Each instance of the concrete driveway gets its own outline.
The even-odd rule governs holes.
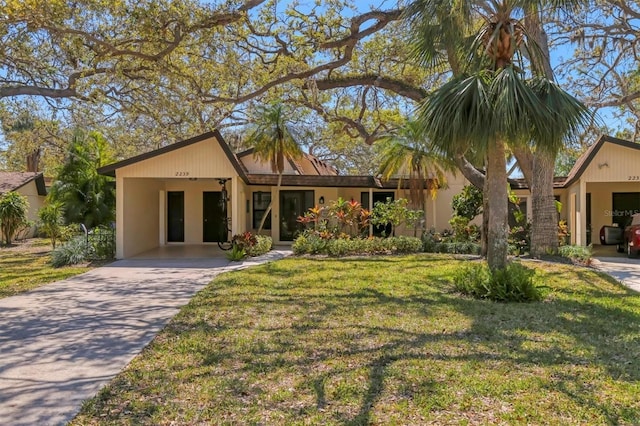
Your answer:
[[[208,284],[217,274],[281,258],[290,253],[286,251],[273,251],[266,255],[243,263],[230,263],[224,258],[202,259],[122,260],[69,279],[44,286],[30,292],[0,300],[0,425],[60,425],[70,421],[80,409],[82,401],[93,396],[132,360],[195,293]]]
[[[628,287],[640,293],[640,259],[631,259],[621,256],[616,257],[598,257],[593,259],[593,266],[597,269],[607,273],[620,281]]]

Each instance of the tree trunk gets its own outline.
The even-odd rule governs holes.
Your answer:
[[[267,208],[262,218],[258,229],[257,232],[258,236],[260,234],[264,226],[266,220],[268,216],[271,212],[273,203],[273,199],[272,199]],[[277,199],[279,195],[279,189],[281,185],[282,177],[282,173],[279,173],[278,176],[277,188],[276,192],[276,196],[275,198]]]
[[[485,194],[488,200],[489,211],[488,218],[488,236],[487,259],[489,267],[492,271],[505,268],[507,263],[508,243],[508,201],[505,148],[502,138],[496,138],[496,140],[490,142],[487,152],[487,171],[486,175],[487,183]]]
[[[531,157],[531,178],[529,182],[532,196],[532,211],[531,252],[532,256],[538,257],[545,254],[557,254],[558,244],[557,224],[558,220],[555,199],[553,195],[553,180],[555,169],[556,152],[538,148]],[[525,19],[525,24],[528,32],[536,42],[539,48],[535,58],[532,58],[538,69],[542,71],[547,79],[554,80],[554,74],[549,59],[549,49],[546,34],[540,20],[539,11],[535,7],[530,10]]]
[[[546,254],[553,254],[557,253],[558,247],[558,235],[557,230],[558,218],[555,200],[553,193],[553,183],[555,159],[555,154],[545,150],[537,150],[534,156],[532,187],[531,185],[533,215],[531,241],[531,255],[535,257],[539,257]]]

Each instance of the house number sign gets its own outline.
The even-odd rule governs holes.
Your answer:
[[[175,174],[176,177],[185,177],[189,176],[189,172],[187,171],[176,171]]]
[[[631,181],[640,181],[640,176],[636,175],[630,175],[629,177],[628,175],[628,180]]]

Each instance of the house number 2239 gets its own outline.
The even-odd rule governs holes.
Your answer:
[[[640,181],[640,176],[636,175],[629,175],[628,178],[629,181]]]
[[[187,171],[177,171],[176,173],[175,171],[175,176],[177,176],[184,177],[189,176],[189,172]]]

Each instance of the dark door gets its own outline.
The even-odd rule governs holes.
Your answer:
[[[310,208],[314,207],[314,191],[280,191],[280,241],[293,241],[297,234],[304,229],[304,225],[297,221],[298,217],[303,215]]]
[[[224,222],[224,215],[223,206],[221,200],[221,192],[203,192],[203,242],[222,242],[226,241],[226,228]]]
[[[168,229],[167,242],[184,242],[184,192],[171,191],[167,193],[167,221]]]

